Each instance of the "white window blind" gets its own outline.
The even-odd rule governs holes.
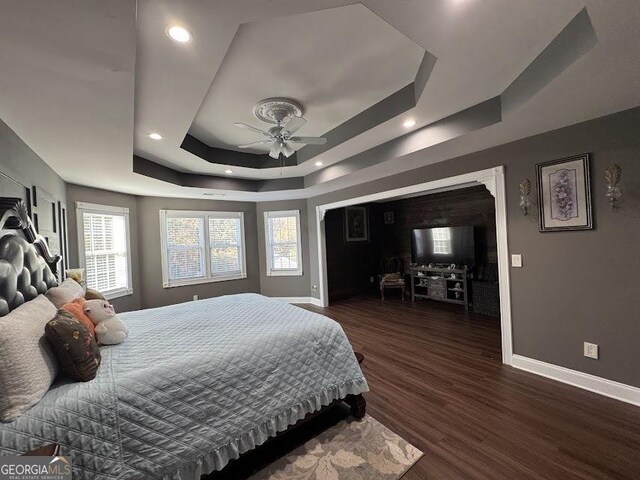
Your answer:
[[[164,210],[160,212],[162,251],[163,285],[167,287],[199,283],[246,278],[244,235],[244,218],[242,212],[212,212]]]
[[[222,218],[209,216],[210,259],[212,275],[239,275],[243,273],[242,249],[242,227],[240,218]]]
[[[78,202],[77,207],[78,231],[80,250],[80,262],[85,271],[86,286],[98,290],[108,298],[114,298],[132,293],[131,280],[129,225],[129,216],[128,209]]]
[[[302,260],[300,226],[300,214],[298,210],[292,211],[281,211],[265,212],[265,233],[267,256],[267,275],[288,275],[297,276],[302,275]]]

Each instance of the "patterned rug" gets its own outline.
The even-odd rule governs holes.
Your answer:
[[[273,463],[263,470],[252,476],[250,480],[397,480],[424,454],[368,415],[363,420],[357,421],[351,417],[340,422]]]

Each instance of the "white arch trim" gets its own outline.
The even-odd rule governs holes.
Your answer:
[[[504,165],[492,168],[478,171],[400,188],[371,194],[317,206],[316,212],[319,276],[319,288],[320,304],[328,307],[328,292],[327,279],[325,225],[324,218],[326,211],[338,208],[389,199],[400,196],[418,193],[433,193],[434,191],[481,183],[485,185],[494,198],[495,203],[497,247],[499,278],[502,348],[502,359],[505,364],[512,365],[513,353],[511,307],[509,259],[507,225],[506,192]]]

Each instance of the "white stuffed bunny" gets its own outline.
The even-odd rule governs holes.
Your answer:
[[[86,301],[84,312],[91,320],[95,325],[96,338],[101,345],[113,345],[121,343],[125,339],[128,334],[128,330],[125,324],[116,316],[114,308],[107,301],[98,299]]]

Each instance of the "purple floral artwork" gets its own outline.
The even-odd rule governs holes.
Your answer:
[[[565,221],[578,217],[577,184],[577,174],[575,169],[561,169],[549,175],[551,217],[556,220]]]

